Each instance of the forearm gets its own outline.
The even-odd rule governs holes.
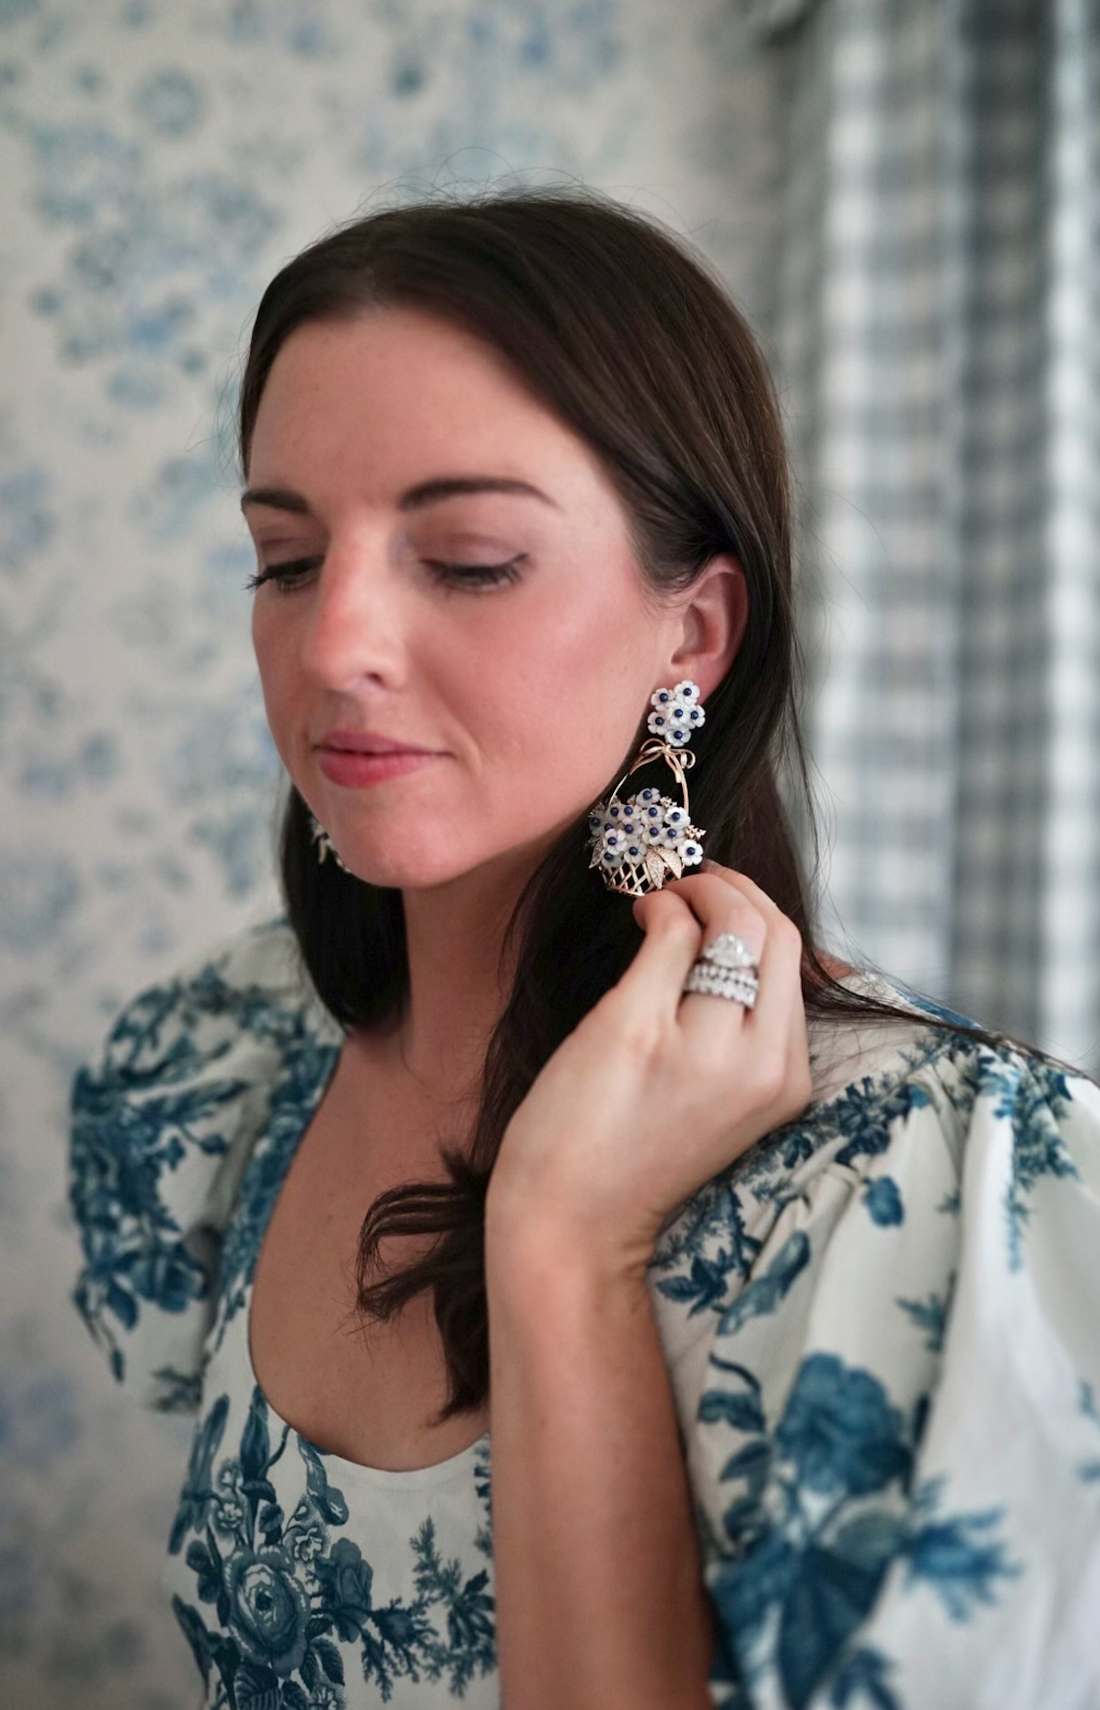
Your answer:
[[[499,1658],[504,1710],[703,1710],[710,1705],[711,1628],[669,1380],[643,1276],[561,1248],[547,1237],[501,1233],[489,1219],[487,1248],[493,1461],[493,1524]]]

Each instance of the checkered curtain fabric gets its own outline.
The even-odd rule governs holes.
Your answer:
[[[820,779],[831,907],[853,946],[889,971],[989,1023],[1036,1040],[1095,1070],[1100,1063],[1100,341],[1097,263],[1100,258],[1100,10],[1079,0],[773,0],[748,7],[788,88],[788,163],[772,335],[802,495],[802,561],[811,680],[807,733]]]

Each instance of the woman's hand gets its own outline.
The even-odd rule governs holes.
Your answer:
[[[797,929],[756,885],[743,876],[708,861],[702,871],[637,900],[633,911],[647,935],[631,967],[549,1059],[510,1122],[490,1183],[487,1225],[522,1239],[528,1230],[557,1231],[574,1247],[628,1266],[644,1266],[666,1215],[762,1136],[794,1117],[810,1099],[811,1085],[800,977],[801,939]],[[693,960],[722,932],[743,938],[759,965],[759,992],[754,1010],[717,996],[681,993]]]
[[[547,1062],[509,1124],[490,1182],[486,1217],[498,1646],[504,1702],[519,1707],[625,1705],[697,1710],[711,1701],[707,1683],[714,1644],[671,1388],[644,1268],[665,1216],[757,1139],[797,1113],[811,1096],[797,929],[744,877],[709,864],[706,870],[638,900],[634,913],[647,934],[633,964]],[[760,965],[759,993],[754,1011],[720,997],[681,993],[688,971],[702,948],[724,931],[742,937]]]

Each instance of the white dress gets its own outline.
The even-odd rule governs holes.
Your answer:
[[[815,1102],[699,1191],[666,1227],[648,1271],[651,1297],[674,1389],[718,1636],[711,1685],[714,1703],[759,1710],[1100,1710],[1100,1089],[1043,1061],[927,1024],[928,1010],[910,1024],[815,1022],[811,1038]],[[257,929],[126,1007],[97,1065],[75,1084],[71,1192],[86,1252],[76,1302],[116,1373],[150,1406],[197,1412],[192,1451],[168,1548],[167,1588],[203,1679],[203,1705],[262,1710],[500,1704],[495,1658],[489,1435],[443,1464],[406,1474],[373,1470],[320,1450],[277,1416],[256,1383],[247,1341],[252,1277],[263,1234],[296,1147],[333,1071],[343,1036],[304,982],[287,925]]]

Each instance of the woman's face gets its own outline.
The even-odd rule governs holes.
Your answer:
[[[384,308],[350,322],[309,324],[292,333],[275,360],[256,418],[244,508],[259,557],[253,636],[273,739],[290,777],[354,874],[376,884],[406,888],[439,886],[476,871],[525,874],[562,830],[594,800],[627,750],[654,688],[687,673],[671,663],[684,634],[683,608],[644,591],[621,503],[587,447],[527,392],[501,358],[471,335],[419,312]]]

